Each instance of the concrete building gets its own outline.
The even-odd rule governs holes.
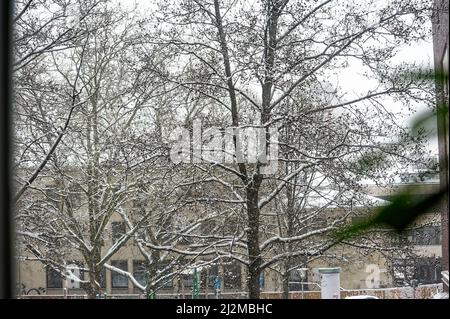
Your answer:
[[[410,263],[404,263],[407,259],[400,257],[397,263],[395,259],[388,258],[381,246],[379,250],[372,250],[350,245],[339,245],[329,250],[323,258],[319,258],[291,271],[289,279],[289,291],[320,290],[320,277],[318,269],[325,267],[341,267],[341,288],[346,289],[378,288],[409,285],[412,279],[416,279],[421,284],[435,283],[440,281],[440,261],[441,255],[439,219],[435,218],[438,213],[431,212],[422,218],[413,229],[403,238],[404,244],[413,246],[413,252],[421,258],[412,259]],[[69,279],[62,279],[57,272],[38,261],[18,259],[18,281],[21,295],[33,294],[58,295],[68,294],[81,296],[85,294],[79,283]],[[237,296],[246,290],[246,268],[236,261],[221,259],[214,264],[198,269],[200,292],[205,298],[214,298],[216,276],[221,279],[221,293],[225,296]],[[131,273],[139,282],[144,283],[143,257],[136,244],[131,240],[114,254],[109,263],[113,266]],[[174,272],[157,292],[159,298],[190,298],[193,285],[193,269],[171,269],[167,272]],[[125,276],[104,268],[101,283],[103,293],[108,295],[138,297],[142,292]],[[260,282],[262,291],[283,291],[283,278],[276,267],[271,267],[264,270]],[[108,225],[108,235],[102,247],[102,255],[127,230],[120,214],[115,214]],[[396,190],[396,188],[386,189],[373,187],[365,190],[372,195],[364,195],[373,202],[375,206],[384,204]],[[435,181],[418,184],[410,184],[406,187],[415,188],[418,196],[435,190],[438,185]],[[326,216],[341,215],[346,212],[330,204],[327,208]],[[81,257],[74,253],[69,264],[81,266]],[[322,198],[312,199],[309,206],[323,206]],[[85,279],[87,275],[76,269],[78,278]],[[353,207],[357,211],[365,207]],[[332,189],[329,195],[334,197]],[[356,217],[349,216],[348,221]]]

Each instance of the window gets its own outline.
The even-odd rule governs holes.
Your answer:
[[[227,288],[232,289],[241,288],[241,265],[236,261],[231,261],[233,262],[225,263],[224,266],[224,287]]]
[[[146,284],[146,264],[144,260],[134,260],[133,263],[133,276],[141,285],[145,286]]]
[[[216,221],[211,219],[205,221],[201,224],[200,233],[200,234],[204,235],[206,234],[210,234],[214,232],[216,228]]]
[[[145,242],[146,238],[146,230],[144,229],[139,229],[136,233],[137,238],[136,239],[140,241]]]
[[[208,270],[207,282],[207,286],[210,287],[214,287],[215,279],[218,275],[218,266],[216,265],[212,265]]]
[[[412,264],[412,260],[408,259],[404,260],[405,259],[400,259],[394,261],[392,269],[392,275],[395,287],[396,286],[405,286],[410,284],[412,279],[414,279],[414,272],[415,270],[413,265]]]
[[[72,184],[69,188],[68,193],[68,197],[69,201],[73,207],[78,207],[81,205],[82,199],[82,188],[77,184]]]
[[[111,271],[111,280],[112,288],[127,288],[128,286],[128,280],[127,276],[118,273],[114,271]],[[126,260],[116,260],[118,261],[113,261],[112,260],[111,265],[122,270],[127,271],[128,271],[128,267],[127,262]]]
[[[126,229],[125,224],[124,222],[113,222],[111,223],[112,231],[112,239],[113,243],[117,242],[121,237],[122,236],[126,233]]]
[[[188,288],[193,287],[194,277],[194,269],[189,267],[187,264],[185,270],[183,271],[187,272],[182,275],[183,283],[184,287]]]
[[[304,283],[307,282],[307,273],[305,270],[301,269],[295,269],[290,271],[289,278],[289,291],[300,291],[307,290],[307,284]]]
[[[194,276],[193,273],[191,274],[183,274],[183,281],[184,287],[189,287],[189,288],[193,286],[193,280]]]
[[[157,270],[160,278],[161,277],[170,274],[172,271],[172,267],[170,266],[171,262],[171,261],[158,261],[157,268]],[[173,279],[171,278],[165,278],[164,280],[159,283],[162,285],[160,286],[165,288],[169,288],[173,287]]]
[[[99,283],[101,288],[106,288],[106,268],[103,267],[101,271],[100,270],[99,279]]]
[[[411,230],[408,237],[409,237],[412,244],[419,245],[440,245],[441,241],[441,231],[440,226],[424,226],[419,228]]]
[[[49,267],[47,267],[47,273],[46,271],[47,281],[47,288],[62,288],[63,285],[63,281],[62,277],[59,272]]]
[[[66,269],[67,271],[72,273],[72,275],[73,275],[81,280],[84,280],[84,273],[83,266],[82,262],[74,261],[68,265]],[[80,288],[80,281],[78,281],[73,278],[67,278],[67,287],[70,288]]]
[[[440,262],[441,258],[422,258],[417,260],[414,273],[414,279],[418,280],[419,284],[426,284],[441,283],[441,264]]]
[[[45,190],[45,194],[47,203],[55,208],[59,208],[60,201],[60,197],[59,196],[56,192],[55,189],[57,189],[57,186],[55,185],[51,185],[46,188]]]
[[[263,289],[265,286],[265,277],[264,272],[261,272],[259,279],[259,283],[260,289]]]

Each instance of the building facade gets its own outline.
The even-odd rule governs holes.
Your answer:
[[[413,279],[419,284],[428,284],[440,282],[441,260],[441,238],[439,212],[430,212],[414,225],[411,230],[400,237],[398,245],[411,247],[410,251],[414,258],[406,258],[400,255],[396,258],[389,257],[389,248],[367,249],[357,245],[340,245],[328,250],[324,256],[293,269],[290,273],[288,286],[290,291],[303,291],[320,290],[320,275],[317,269],[325,267],[341,267],[340,281],[343,289],[381,288],[410,285]],[[191,298],[194,281],[198,280],[201,298],[215,298],[217,287],[220,287],[220,295],[238,297],[245,296],[247,275],[245,266],[235,260],[223,258],[197,269],[197,276],[195,280],[193,269],[174,266],[169,266],[170,254],[159,265],[159,270],[168,274],[167,278],[160,284],[156,294],[157,298]],[[64,278],[56,271],[37,260],[26,260],[18,258],[17,262],[19,295],[48,295],[61,296],[65,294],[82,296],[86,294],[82,287],[83,283],[78,282],[72,278]],[[107,261],[112,266],[131,274],[138,283],[145,286],[145,261],[135,241],[131,239]],[[102,271],[100,283],[102,294],[118,297],[135,298],[143,297],[144,293],[127,276],[104,267]],[[108,230],[102,248],[102,256],[127,230],[127,226],[119,214],[115,214],[107,226]],[[266,292],[283,291],[283,278],[279,268],[269,267],[264,270],[260,279],[261,290]],[[81,262],[82,258],[75,253],[67,263],[74,275],[82,280],[87,280],[88,274],[82,270],[87,267]],[[387,201],[396,189],[390,190],[374,188],[367,191],[376,197]],[[408,185],[417,188],[416,193],[421,194],[434,191],[438,186],[435,182],[424,185]],[[343,214],[343,210],[330,208],[326,215]]]

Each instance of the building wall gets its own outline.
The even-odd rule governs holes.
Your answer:
[[[315,281],[320,284],[319,279],[314,278],[313,269],[323,267],[341,267],[341,286],[346,289],[354,289],[371,288],[368,279],[375,270],[374,265],[379,267],[379,281],[376,285],[388,287],[393,285],[393,281],[386,270],[387,262],[382,254],[375,252],[368,255],[362,255],[360,251],[349,246],[337,246],[327,253],[334,254],[341,259],[320,259],[307,265],[308,271],[308,282]],[[45,287],[46,293],[51,295],[63,294],[63,288],[46,288],[46,270],[41,262],[29,261],[20,261],[19,266],[20,281],[29,289],[33,287]],[[111,261],[126,260],[129,272],[133,273],[133,260],[143,260],[142,256],[137,246],[131,240],[111,257]],[[275,270],[265,269],[264,274],[264,291],[282,291],[282,277]],[[103,291],[108,294],[138,294],[142,292],[134,287],[129,279],[127,288],[112,288],[111,279],[111,271],[106,270],[106,287]],[[241,265],[240,285],[232,289],[226,288],[223,274],[225,270],[223,266],[219,266],[219,275],[222,279],[222,292],[227,293],[245,291],[246,268]],[[190,287],[184,287],[183,281],[176,277],[172,288],[164,288],[159,291],[159,294],[178,293],[188,297],[191,293]],[[438,254],[440,246],[434,247],[427,246],[421,248],[422,254],[427,255]],[[338,217],[343,213],[342,209],[327,209],[324,215],[331,218],[335,213]],[[111,235],[109,238],[105,238],[102,250],[102,256],[112,246]],[[264,216],[264,224],[276,225],[275,217]],[[200,287],[200,292],[214,294],[213,287]],[[119,215],[114,213],[109,222],[123,221]],[[70,294],[84,294],[83,289],[71,289]],[[75,252],[69,256],[74,259],[82,260]],[[307,289],[318,289],[317,285],[309,285]],[[277,209],[269,205],[267,209],[272,210]],[[374,195],[383,196],[383,194],[379,194],[372,190]],[[83,218],[83,212],[80,211],[80,218]],[[261,241],[266,239],[262,233]],[[430,189],[434,185],[425,185]],[[111,223],[107,229],[111,231]],[[192,214],[196,215],[196,212],[188,212]],[[64,279],[63,285],[67,285]],[[317,238],[318,241],[324,238]]]
[[[347,245],[339,245],[326,252],[336,258],[321,258],[307,264],[307,282],[316,284],[307,284],[305,290],[320,290],[320,278],[316,276],[315,269],[325,267],[341,267],[341,287],[345,289],[358,289],[392,287],[395,281],[390,277],[388,261],[382,253],[378,251],[367,253],[363,250]],[[62,295],[64,287],[68,285],[63,279],[63,288],[47,288],[46,275],[46,270],[43,264],[37,261],[28,261],[18,261],[19,271],[18,275],[20,282],[24,284],[27,290],[33,288],[44,288],[47,295]],[[137,246],[131,240],[112,257],[110,261],[126,260],[129,272],[133,273],[133,260],[143,260],[142,256]],[[279,273],[267,268],[264,272],[264,284],[263,291],[283,291],[282,279]],[[246,291],[246,267],[240,266],[240,283],[233,289],[225,287],[224,273],[227,267],[219,264],[218,271],[222,281],[222,293],[229,293]],[[142,292],[134,286],[129,279],[127,288],[112,288],[111,277],[111,271],[106,270],[106,287],[103,292],[109,294],[141,294]],[[179,294],[186,297],[191,296],[191,287],[184,287],[182,278],[175,277],[173,281],[173,287],[160,289],[157,293],[161,295],[170,294]],[[413,247],[419,255],[425,257],[441,257],[441,245],[422,245]],[[427,223],[436,220],[436,214],[428,214],[421,218],[420,223]],[[213,287],[200,286],[200,293],[214,295]],[[102,253],[103,256],[111,245],[111,238],[106,238]],[[68,294],[83,295],[84,291],[80,289],[70,289]],[[203,272],[199,271],[199,281],[201,284]],[[111,221],[119,221],[118,216],[114,216]],[[80,261],[82,260],[81,256],[77,256]],[[75,253],[73,259],[77,258]]]

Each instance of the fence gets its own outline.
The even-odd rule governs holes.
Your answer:
[[[400,287],[376,289],[341,290],[340,294],[342,300],[349,296],[366,295],[370,295],[382,299],[429,299],[436,294],[443,291],[443,284],[431,284],[429,285],[421,285],[415,288],[411,287]],[[289,292],[289,299],[320,299],[321,295],[320,291],[306,291],[302,292]],[[261,299],[280,299],[282,296],[282,292],[261,292]]]
[[[341,299],[345,299],[347,296],[366,295],[370,295],[375,296],[381,299],[430,299],[434,295],[443,291],[443,284],[432,284],[428,285],[421,285],[415,288],[411,287],[401,287],[377,289],[342,290],[340,291]],[[85,299],[87,295],[24,295],[17,298],[24,299]],[[321,295],[320,291],[297,291],[293,292],[289,292],[289,299],[321,299]],[[101,296],[101,299],[145,299],[145,296],[141,294],[113,294]],[[221,299],[247,299],[247,292],[225,292],[218,297]],[[173,294],[157,294],[155,299],[192,299],[191,295]],[[284,293],[277,291],[271,292],[261,292],[260,299],[281,299]],[[200,299],[216,299],[217,297],[213,294],[200,293],[199,295]]]

